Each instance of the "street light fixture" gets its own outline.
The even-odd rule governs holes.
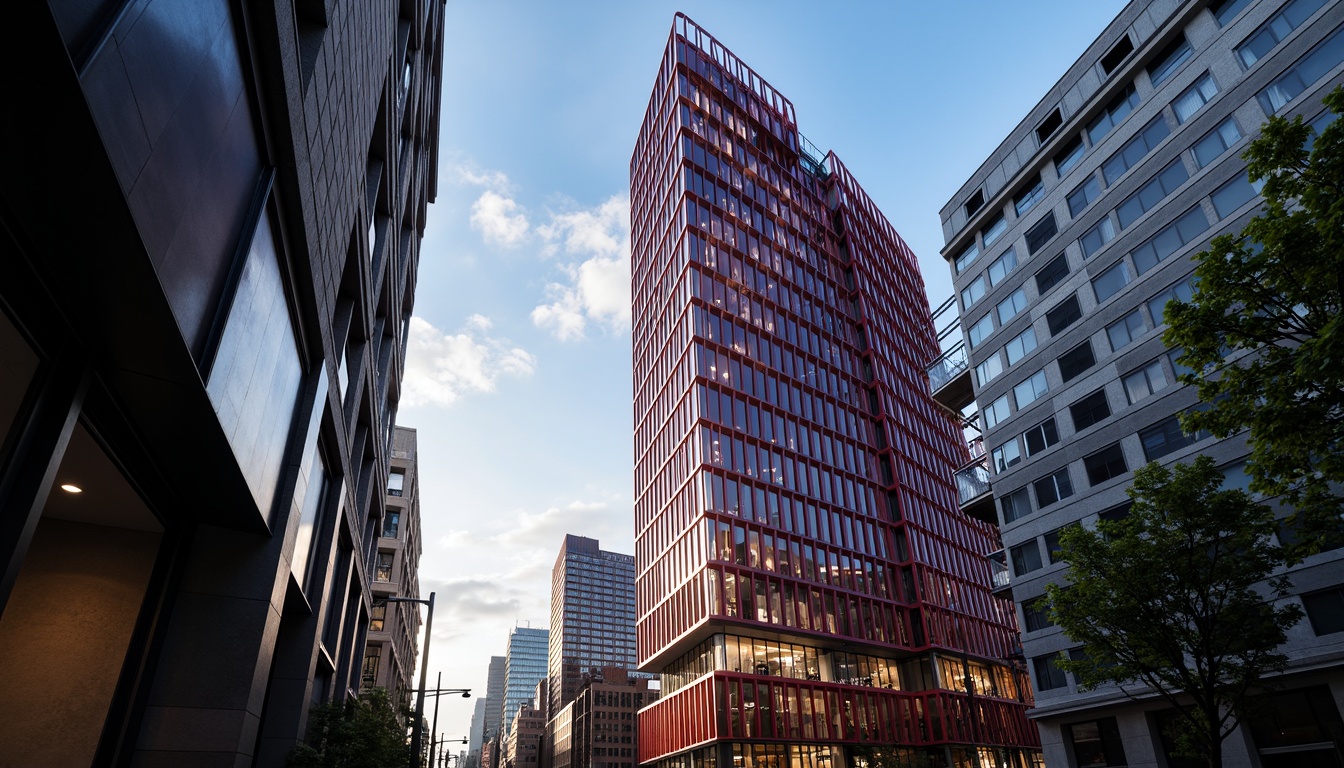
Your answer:
[[[408,764],[409,768],[419,768],[423,737],[424,702],[427,685],[428,664],[435,599],[435,592],[430,592],[428,599],[404,597],[387,597],[385,603],[420,603],[428,606],[425,628],[425,641],[420,661],[421,665],[420,685],[417,695],[415,713],[415,719],[413,723],[410,754]]]

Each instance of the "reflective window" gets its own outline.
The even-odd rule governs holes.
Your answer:
[[[1107,184],[1112,185],[1130,168],[1134,166],[1164,139],[1169,135],[1170,130],[1163,116],[1159,114],[1146,125],[1126,144],[1103,163],[1102,167],[1103,175]]]
[[[1044,369],[1040,370],[1025,380],[1013,387],[1013,391],[1017,404],[1018,409],[1022,409],[1048,392],[1048,384]]]
[[[1005,523],[1011,522],[1029,515],[1032,511],[1027,488],[1023,487],[1007,495],[1000,498],[1000,504]]]
[[[1193,444],[1211,435],[1207,432],[1201,431],[1191,434],[1185,433],[1181,427],[1178,416],[1172,416],[1163,422],[1138,432],[1146,460],[1153,461]]]
[[[1005,346],[1005,353],[1010,366],[1015,364],[1027,354],[1035,349],[1037,345],[1037,341],[1034,328],[1029,327],[1022,333],[1008,342]]]
[[[1106,767],[1127,765],[1126,759],[1115,718],[1103,718],[1103,719],[1074,724],[1067,726],[1067,731],[1077,765]]]
[[[1185,122],[1218,93],[1218,89],[1210,75],[1205,74],[1174,100],[1172,106],[1179,124]]]
[[[1154,360],[1143,367],[1123,377],[1122,382],[1128,399],[1131,404],[1136,403],[1167,387],[1168,383],[1161,365],[1159,361]]]
[[[1043,538],[1046,547],[1049,564],[1054,564],[1062,561],[1062,550],[1060,542],[1060,535],[1063,530],[1069,526],[1064,528],[1056,529],[1046,534]]]
[[[1107,333],[1113,352],[1117,352],[1135,340],[1145,332],[1145,325],[1140,311],[1136,308],[1119,320],[1107,327]]]
[[[975,369],[978,383],[982,388],[999,375],[1004,369],[1001,358],[997,352],[977,365]]]
[[[284,454],[303,376],[269,214],[261,217],[243,268],[211,369],[207,392],[260,511],[267,516],[271,510],[284,461]]]
[[[1131,84],[1106,106],[1104,110],[1090,121],[1087,127],[1087,133],[1091,143],[1095,145],[1128,115],[1139,102],[1139,98],[1132,84]]]
[[[1027,306],[1027,302],[1024,289],[1019,288],[998,304],[996,308],[1001,326],[1005,324],[1012,318]]]
[[[386,601],[374,599],[371,607],[369,627],[369,631],[377,632],[384,631],[387,607]]]
[[[983,230],[982,237],[985,248],[989,248],[1007,230],[1007,224],[1005,219],[1001,213],[990,225]]]
[[[1193,145],[1192,149],[1197,165],[1201,168],[1206,167],[1225,152],[1240,139],[1241,135],[1233,117],[1228,117],[1224,122],[1203,137]]]
[[[1103,218],[1079,239],[1081,249],[1085,257],[1090,257],[1115,237],[1115,228],[1111,219],[1107,216]]]
[[[1116,209],[1121,228],[1126,228],[1145,213],[1155,207],[1167,196],[1173,192],[1188,179],[1188,174],[1182,161],[1177,158],[1146,183],[1124,200]]]
[[[995,472],[1002,472],[1019,463],[1023,459],[1021,447],[1016,437],[1012,440],[994,449],[991,453]]]
[[[378,552],[375,567],[375,581],[384,582],[389,582],[393,581],[393,574],[394,552]]]
[[[975,348],[978,345],[993,332],[993,324],[991,316],[987,314],[969,328],[967,332],[968,341],[971,348]]]
[[[1272,115],[1278,113],[1290,102],[1337,65],[1344,60],[1344,28],[1337,31],[1316,46],[1294,66],[1287,70],[1267,88],[1257,96],[1266,114]]]
[[[1132,253],[1136,269],[1140,275],[1146,272],[1187,244],[1193,241],[1209,228],[1209,222],[1201,207],[1197,206],[1183,214],[1156,234],[1134,249]]]
[[[1211,195],[1211,200],[1220,219],[1229,217],[1243,205],[1253,199],[1258,195],[1264,184],[1263,179],[1251,183],[1245,174],[1239,174],[1223,185]]]
[[[1067,201],[1071,216],[1076,217],[1090,205],[1100,194],[1100,184],[1096,176],[1090,176],[1069,194]]]
[[[1014,196],[1014,205],[1016,214],[1021,217],[1031,210],[1045,195],[1045,188],[1038,173],[1025,187]]]
[[[1048,655],[1033,657],[1033,672],[1038,691],[1043,691],[1068,687],[1067,678],[1064,672],[1056,663],[1059,654],[1048,654]],[[1085,762],[1080,765],[1087,765]]]
[[[1231,21],[1246,7],[1253,1],[1251,0],[1218,0],[1209,7],[1219,26],[1225,26]]]
[[[973,242],[955,258],[955,269],[958,274],[962,273],[965,269],[977,259],[979,255],[979,247]]]
[[[1344,589],[1333,588],[1325,591],[1302,595],[1302,601],[1313,632],[1319,636],[1344,632]]]
[[[963,311],[973,306],[986,293],[985,277],[982,275],[976,278],[961,292],[961,296],[963,305]]]
[[[1049,603],[1046,597],[1042,596],[1021,602],[1025,631],[1039,631],[1054,625],[1049,619]]]
[[[1008,418],[1010,411],[1007,395],[1003,395],[984,409],[983,413],[986,429],[993,428],[999,423]]]
[[[387,492],[389,496],[399,497],[403,495],[405,480],[405,471],[398,469],[394,469],[389,472]]]
[[[1282,10],[1263,24],[1236,49],[1238,57],[1244,66],[1249,68],[1271,51],[1285,38],[1325,4],[1325,0],[1293,0],[1283,6]]]
[[[1155,326],[1165,324],[1164,314],[1167,303],[1173,300],[1187,302],[1191,299],[1193,288],[1189,282],[1185,281],[1169,287],[1149,300],[1147,305]]]
[[[1061,178],[1084,156],[1086,148],[1080,135],[1066,144],[1053,159],[1057,171],[1057,175]]]
[[[986,272],[991,285],[996,285],[1017,266],[1016,254],[1014,249],[1010,247],[997,259],[990,265]]]
[[[1155,61],[1149,64],[1147,68],[1152,86],[1157,87],[1167,79],[1186,61],[1191,57],[1193,50],[1183,34],[1158,55]]]
[[[1015,576],[1021,576],[1039,569],[1043,567],[1037,540],[1033,539],[1023,544],[1010,549],[1010,556],[1013,564]]]

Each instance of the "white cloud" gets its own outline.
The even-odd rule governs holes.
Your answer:
[[[545,242],[543,253],[549,256],[564,254],[575,258],[559,266],[566,279],[562,282],[551,282],[546,289],[548,303],[537,306],[531,314],[533,323],[563,340],[584,338],[589,325],[595,325],[616,333],[628,329],[630,322],[630,261],[629,198],[624,194],[619,194],[590,209],[552,215],[550,222],[535,229]]]
[[[499,171],[483,171],[473,167],[458,165],[453,169],[457,182],[475,186],[481,186],[498,191],[502,191],[508,188],[509,182],[507,175]]]
[[[534,373],[536,360],[533,355],[502,340],[481,335],[491,327],[488,318],[473,314],[462,333],[446,334],[419,317],[412,317],[401,403],[408,405],[450,405],[466,394],[494,391],[498,379],[502,377],[525,377]]]
[[[492,190],[487,190],[472,204],[470,220],[471,226],[479,231],[486,243],[506,247],[514,247],[522,243],[527,237],[530,225],[522,207],[514,200]]]

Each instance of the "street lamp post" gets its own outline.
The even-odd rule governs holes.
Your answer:
[[[425,639],[420,661],[421,666],[420,685],[417,695],[412,734],[409,762],[409,768],[419,768],[423,735],[424,700],[427,681],[428,664],[435,599],[435,593],[431,592],[428,599],[401,597],[386,597],[386,603],[422,603],[428,606],[425,628]]]

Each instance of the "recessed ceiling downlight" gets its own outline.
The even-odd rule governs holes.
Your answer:
[[[60,488],[65,491],[69,493],[74,494],[82,493],[83,489],[76,485],[68,483],[60,485]]]

